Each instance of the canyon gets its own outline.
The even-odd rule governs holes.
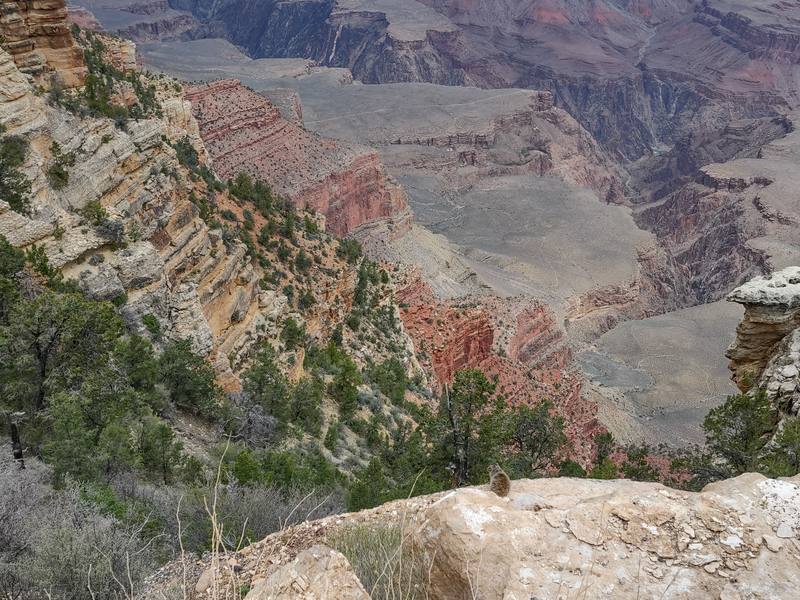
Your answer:
[[[612,593],[614,598],[791,598],[800,574],[797,535],[800,528],[800,477],[769,478],[748,472],[737,477],[711,483],[698,492],[686,492],[650,482],[564,478],[513,481],[508,497],[500,497],[483,485],[395,501],[372,509],[305,522],[271,535],[244,548],[200,561],[175,560],[150,579],[147,594],[166,595],[189,586],[201,597],[212,597],[223,590],[248,589],[247,600],[273,599],[276,589],[286,598],[324,598],[331,589],[343,598],[366,599],[372,597],[358,573],[364,573],[359,554],[337,542],[350,532],[397,530],[402,535],[405,565],[428,575],[415,583],[432,597],[454,599],[478,593],[483,597],[561,597],[561,593]],[[747,282],[729,294],[728,301],[745,305],[745,313],[728,354],[732,371],[743,390],[765,388],[784,419],[796,417],[800,403],[798,399],[800,268],[794,266]],[[471,352],[484,353],[486,348],[472,347]]]
[[[140,597],[369,598],[379,589],[363,578],[364,558],[390,556],[369,546],[383,535],[412,570],[414,594],[434,597],[791,598],[800,582],[800,436],[800,238],[798,234],[800,9],[791,1],[754,6],[737,0],[595,0],[374,0],[79,0],[68,10],[63,0],[41,0],[0,6],[0,137],[11,180],[24,182],[26,202],[0,198],[0,239],[5,256],[20,256],[20,296],[52,292],[94,301],[120,317],[120,348],[138,339],[154,356],[184,341],[220,387],[214,422],[168,400],[160,382],[110,445],[134,438],[145,448],[144,422],[161,424],[181,472],[149,474],[132,461],[123,481],[97,479],[115,505],[123,485],[130,500],[179,491],[158,519],[178,519],[174,559],[147,580]],[[516,479],[506,497],[480,485],[432,493],[485,477],[460,478],[457,465],[469,452],[540,479]],[[216,510],[236,497],[279,521],[265,540],[245,530],[223,539]],[[196,557],[184,552],[180,507],[188,490],[203,498],[200,548],[212,550]],[[546,432],[565,438],[540,467],[531,456]],[[467,383],[490,391],[459,390],[458,371],[477,369],[487,377]],[[289,520],[325,484],[331,494],[306,516]],[[312,490],[280,516],[292,480]],[[31,461],[42,485],[50,457],[46,449]],[[96,502],[91,481],[75,493],[84,509]],[[452,410],[457,403],[486,402],[484,415]],[[511,409],[545,406],[533,425]],[[62,390],[65,397],[89,398],[82,390]],[[120,354],[109,364],[129,369]]]
[[[404,190],[413,219],[397,200],[374,202],[373,212],[336,228],[358,238],[375,258],[417,266],[437,297],[446,301],[467,296],[527,297],[547,304],[565,333],[586,382],[584,396],[597,403],[620,437],[645,438],[652,427],[675,443],[699,442],[698,417],[733,390],[721,358],[739,316],[723,299],[728,291],[754,275],[790,264],[797,251],[788,207],[779,208],[784,168],[777,185],[766,175],[733,182],[719,175],[724,169],[764,169],[793,143],[792,9],[783,5],[761,15],[733,2],[642,2],[622,8],[602,1],[589,9],[573,2],[407,2],[364,5],[357,2],[243,3],[188,2],[153,3],[145,16],[128,1],[102,3],[105,27],[191,15],[194,30],[138,37],[146,65],[186,79],[212,81],[231,76],[283,111],[283,118],[306,131],[353,148],[376,148],[393,198],[394,180]],[[495,35],[488,41],[485,23],[492,15]],[[678,349],[687,346],[707,349],[689,356]],[[697,372],[712,376],[698,388]],[[698,336],[698,318],[710,325]]]
[[[410,220],[403,190],[387,177],[375,151],[366,148],[329,139],[317,139],[302,127],[302,110],[298,101],[294,101],[294,122],[284,119],[277,108],[266,99],[233,80],[222,80],[187,89],[186,100],[190,103],[204,143],[216,172],[222,179],[232,179],[242,170],[254,177],[266,179],[275,191],[291,200],[299,208],[309,207],[325,216],[328,230],[339,236],[345,236],[364,224],[377,219],[392,220],[391,227],[397,229],[396,236],[401,233]]]

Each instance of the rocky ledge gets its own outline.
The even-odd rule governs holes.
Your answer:
[[[731,359],[730,367],[733,372],[733,378],[740,387],[747,387],[761,377],[768,363],[776,353],[778,344],[800,325],[800,267],[790,267],[763,277],[757,277],[737,288],[727,296],[728,301],[742,304],[745,308],[744,318],[737,328],[737,338],[725,354]]]
[[[203,599],[213,591],[250,589],[244,600],[275,599],[275,589],[285,590],[281,598],[323,599],[328,590],[342,590],[343,598],[369,598],[356,583],[343,555],[322,546],[340,528],[354,525],[378,528],[399,526],[424,576],[417,583],[431,599],[580,598],[651,599],[662,598],[695,599],[793,598],[800,580],[800,478],[774,480],[755,474],[749,474],[707,486],[701,493],[674,490],[655,483],[589,480],[567,478],[513,481],[509,498],[501,498],[483,488],[471,488],[390,503],[371,510],[302,523],[228,556],[208,558],[190,565],[188,584]],[[149,591],[154,598],[179,589],[187,572],[179,561],[159,572]]]
[[[800,415],[800,391],[798,387],[798,375],[800,371],[800,267],[789,267],[768,276],[755,278],[731,292],[727,299],[743,305],[745,309],[744,317],[737,328],[737,338],[727,351],[734,380],[742,390],[747,390],[756,384],[765,391],[775,406],[785,414]]]

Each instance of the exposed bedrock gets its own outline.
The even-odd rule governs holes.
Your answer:
[[[790,267],[766,276],[757,277],[734,290],[726,297],[729,301],[741,304],[745,307],[744,317],[737,328],[737,338],[726,353],[729,359],[734,381],[744,390],[761,380],[767,366],[780,352],[780,346],[800,325],[800,267]],[[793,375],[792,391],[797,378],[797,368],[788,367],[786,375]],[[792,348],[794,362],[800,362],[799,348]]]
[[[189,88],[187,94],[216,173],[224,179],[234,178],[241,170],[266,181],[279,193],[289,198],[299,207],[309,206],[325,215],[328,230],[338,235],[345,235],[374,220],[393,219],[392,235],[398,235],[408,227],[410,219],[404,192],[386,173],[376,151],[369,148],[312,134],[295,121],[286,120],[277,108],[264,97],[245,87],[238,80],[222,80]]]
[[[800,496],[799,479],[771,480],[756,474],[749,474],[707,486],[701,493],[682,492],[651,483],[565,479],[513,481],[510,498],[500,498],[486,490],[467,488],[448,493],[415,516],[411,540],[428,569],[429,596],[445,600],[475,597],[496,600],[507,598],[558,598],[564,589],[595,598],[607,596],[623,600],[638,598],[790,598],[800,581],[800,563],[790,541],[779,536],[793,532],[800,517],[796,504]]]
[[[701,124],[720,129],[730,118],[772,116],[795,100],[797,84],[791,66],[797,62],[796,32],[791,26],[781,28],[776,24],[796,16],[797,8],[771,5],[763,18],[732,2],[710,1],[700,5],[683,0],[645,1],[621,7],[617,3],[531,0],[493,0],[485,3],[448,0],[403,0],[366,3],[359,0],[315,0],[307,2],[232,0],[169,0],[173,8],[190,11],[205,24],[196,34],[225,36],[255,57],[306,57],[324,65],[350,68],[356,78],[368,83],[413,81],[495,88],[520,87],[553,91],[557,105],[566,109],[588,129],[597,140],[625,160],[645,156],[661,142],[671,143]]]
[[[700,168],[711,163],[720,163],[739,158],[757,158],[765,144],[785,136],[794,130],[792,120],[784,116],[751,119],[733,120],[720,129],[698,127],[688,134],[679,138],[668,152],[643,159],[630,167],[639,197],[631,200],[637,203],[658,200],[700,176]]]
[[[231,596],[246,586],[251,589],[247,600],[331,598],[362,599],[368,596],[356,588],[352,567],[336,552],[322,546],[340,527],[367,531],[379,527],[402,527],[429,598],[448,600],[479,597],[487,600],[573,597],[653,600],[793,598],[800,581],[800,561],[796,549],[796,533],[800,528],[800,478],[768,479],[755,473],[708,485],[700,492],[678,491],[653,482],[559,478],[512,481],[510,496],[501,498],[482,485],[391,502],[365,511],[334,516],[289,527],[221,559],[202,557],[188,575],[178,559],[154,576],[145,597],[166,597],[186,582],[201,595],[212,582]]]
[[[582,378],[573,370],[571,350],[549,307],[528,298],[499,298],[489,296],[463,299],[459,302],[438,300],[417,271],[412,269],[403,283],[398,285],[396,297],[401,306],[401,316],[406,330],[413,340],[423,365],[433,374],[432,386],[441,392],[459,369],[479,368],[496,381],[498,393],[511,405],[535,405],[544,400],[552,401],[556,411],[565,419],[565,430],[572,444],[573,457],[584,465],[590,463],[594,450],[593,436],[604,430],[597,418],[597,406],[582,397]]]
[[[82,85],[86,72],[82,53],[77,47],[70,33],[69,26],[66,20],[67,11],[64,0],[22,0],[0,2],[0,46],[11,55],[19,71],[32,78],[37,84],[49,87],[53,83],[66,87],[73,87]]]
[[[119,310],[133,332],[149,335],[142,318],[156,319],[161,333],[158,343],[188,339],[196,352],[210,359],[225,387],[235,388],[238,384],[235,374],[245,364],[253,344],[266,337],[278,339],[277,322],[295,311],[284,294],[259,286],[263,270],[249,258],[242,242],[224,237],[221,229],[212,227],[201,218],[196,198],[207,198],[221,209],[242,211],[224,192],[215,194],[183,168],[169,143],[188,136],[203,160],[206,154],[190,107],[178,85],[166,78],[145,79],[153,85],[161,116],[129,121],[124,131],[109,119],[77,116],[47,103],[4,50],[0,49],[0,123],[10,135],[24,136],[31,145],[22,169],[31,182],[32,214],[19,214],[0,198],[0,234],[16,246],[26,248],[34,244],[42,248],[53,265],[62,269],[65,277],[76,280],[86,295],[101,300],[125,299]],[[343,263],[333,255],[315,277],[315,306],[304,315],[310,333],[323,331],[347,312],[356,277],[354,272],[340,272]],[[56,190],[45,175],[53,159],[53,144],[76,157],[64,186]],[[135,68],[132,43],[104,36],[107,61],[119,61],[120,68]],[[100,205],[108,216],[95,226],[80,214],[89,203]]]

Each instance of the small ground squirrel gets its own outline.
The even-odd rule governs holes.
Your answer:
[[[491,491],[501,497],[505,497],[509,494],[511,482],[508,476],[499,465],[495,464],[489,467],[490,482],[489,486]]]

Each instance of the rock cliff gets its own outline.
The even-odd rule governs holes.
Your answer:
[[[555,409],[565,420],[565,429],[572,446],[569,454],[582,464],[589,464],[594,456],[594,436],[604,430],[597,418],[597,406],[582,397],[582,379],[573,368],[571,351],[552,313],[545,305],[527,298],[500,298],[487,296],[447,301],[438,300],[415,269],[398,285],[396,295],[405,329],[413,340],[421,363],[431,374],[431,384],[438,393],[451,383],[457,370],[477,368],[496,381],[498,394],[509,404],[534,406],[546,400],[553,402]]]
[[[296,122],[286,120],[277,108],[265,98],[233,80],[223,80],[187,89],[187,96],[200,127],[200,132],[217,173],[224,178],[231,178],[243,170],[268,182],[277,192],[289,198],[299,207],[310,207],[326,216],[327,229],[337,235],[343,236],[374,220],[392,220],[393,236],[406,231],[410,220],[404,192],[385,172],[376,151],[365,147],[317,136],[309,132]]]
[[[301,249],[313,254],[321,244],[329,248],[309,268],[315,279],[313,307],[300,316],[285,292],[294,286],[303,291],[292,272],[283,274],[280,283],[267,284],[264,272],[234,230],[200,213],[210,207],[243,218],[243,207],[225,192],[216,191],[180,161],[172,144],[184,138],[194,144],[200,161],[206,154],[191,106],[178,82],[164,78],[145,79],[145,86],[152,86],[159,116],[127,121],[121,128],[108,118],[76,115],[40,97],[6,51],[0,50],[0,121],[10,135],[22,135],[31,143],[23,169],[31,184],[32,211],[28,215],[12,211],[7,203],[0,201],[0,233],[17,247],[41,247],[51,262],[93,298],[116,301],[131,330],[152,337],[144,318],[159,325],[158,343],[187,338],[196,352],[210,359],[226,387],[234,389],[239,385],[235,373],[247,362],[252,345],[264,338],[278,341],[280,324],[289,314],[306,321],[311,336],[324,336],[345,317],[356,281],[354,268],[336,256],[331,238],[306,240],[302,231],[295,240]],[[137,69],[132,43],[99,36],[94,40],[103,40],[104,59],[123,71]],[[67,155],[65,180],[56,187],[48,173]],[[260,249],[274,261],[275,247]],[[266,221],[258,214],[253,224],[261,228]],[[87,206],[101,217],[88,218]],[[324,218],[311,216],[318,221],[324,229]]]
[[[300,3],[194,0],[170,0],[171,7],[193,12],[209,36],[223,34],[255,57],[307,57],[323,65],[350,68],[356,78],[371,83],[418,81],[495,88],[520,87],[552,91],[557,104],[570,112],[600,142],[626,160],[649,154],[661,142],[671,143],[701,124],[722,127],[730,118],[772,116],[795,104],[797,84],[792,65],[797,61],[797,7],[776,2],[756,11],[745,3],[713,0],[697,3],[686,0],[651,0],[622,4],[605,0],[590,4],[569,0],[492,0],[485,2],[434,0],[365,3],[352,0],[321,0]]]
[[[54,84],[64,87],[74,87],[82,84],[86,73],[82,53],[76,46],[70,33],[66,18],[67,11],[64,0],[24,0],[20,1],[4,1],[0,7],[0,46],[12,56],[20,72],[30,76],[36,84],[48,87]]]
[[[700,493],[679,491],[653,483],[567,479],[514,480],[509,498],[501,498],[482,488],[471,488],[391,503],[371,510],[333,517],[288,528],[213,564],[207,559],[199,566],[203,587],[236,590],[255,582],[246,600],[261,600],[269,597],[264,581],[295,581],[285,598],[321,599],[327,596],[312,582],[331,581],[348,590],[352,571],[342,567],[341,555],[318,545],[327,542],[341,528],[357,526],[365,530],[399,526],[423,575],[415,584],[422,597],[440,600],[478,597],[486,599],[600,597],[651,599],[665,598],[694,599],[793,598],[800,581],[800,553],[797,536],[800,529],[800,482],[798,478],[776,480],[753,474],[709,485]],[[154,578],[148,593],[163,594],[180,589],[184,570],[175,562]],[[300,571],[297,565],[308,565],[312,570]],[[201,597],[208,597],[205,589],[197,589]],[[360,592],[346,597],[362,598]]]
[[[763,277],[758,277],[737,288],[728,295],[728,300],[744,305],[745,310],[743,318],[737,329],[737,337],[726,354],[729,359],[733,379],[744,392],[756,387],[765,389],[768,397],[784,415],[800,416],[800,391],[798,387],[798,376],[800,365],[800,267],[790,267]]]

